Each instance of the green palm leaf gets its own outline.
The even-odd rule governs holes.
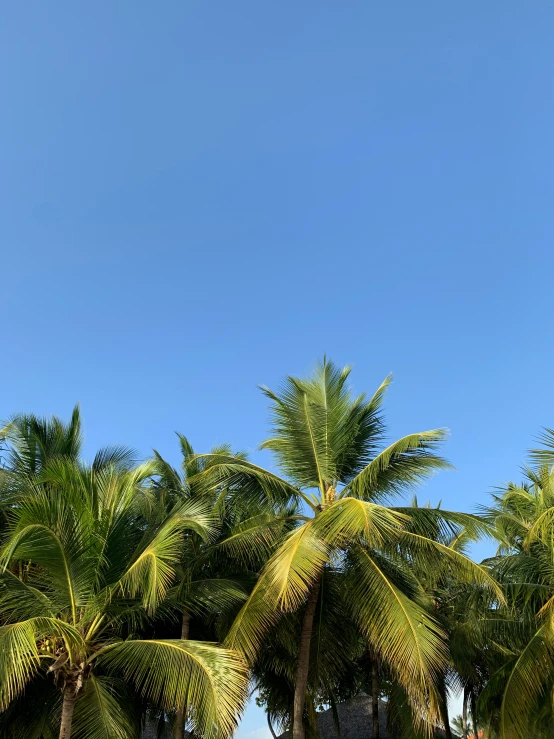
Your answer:
[[[244,653],[249,659],[253,659],[262,644],[263,638],[271,627],[279,618],[281,612],[298,608],[305,600],[311,585],[320,575],[329,557],[330,550],[325,541],[314,533],[313,524],[309,523],[302,526],[291,533],[283,544],[268,562],[249,598],[237,616],[226,640],[227,645]]]
[[[532,722],[533,711],[537,709],[540,698],[544,696],[546,688],[554,676],[554,637],[551,624],[549,623],[540,627],[527,644],[516,661],[507,680],[504,690],[501,709],[501,739],[527,739],[529,728]]]
[[[431,578],[433,574],[438,579],[447,573],[455,577],[458,582],[476,583],[486,587],[499,603],[505,603],[505,596],[502,588],[493,576],[484,566],[476,564],[470,558],[448,545],[409,531],[402,531],[398,538],[401,547],[419,560],[418,567],[425,567]],[[396,542],[391,542],[391,546],[395,546]]]
[[[287,504],[301,496],[300,491],[284,479],[240,457],[213,453],[196,455],[195,460],[203,463],[204,469],[192,477],[189,482],[215,490],[224,485],[225,495],[229,489],[239,489],[243,497],[261,501],[269,500],[278,504]]]
[[[5,710],[11,701],[20,695],[31,678],[36,675],[47,655],[40,648],[40,643],[42,639],[53,635],[61,639],[70,655],[76,655],[83,646],[83,640],[78,631],[66,623],[58,619],[40,616],[23,621],[4,625],[0,627],[0,710]]]
[[[446,430],[439,429],[408,435],[395,442],[381,452],[347,484],[341,493],[341,497],[352,496],[368,500],[384,498],[404,493],[408,489],[421,482],[440,470],[451,469],[451,465],[435,453],[437,446],[445,441],[448,435]]]
[[[445,635],[440,626],[418,602],[404,594],[393,582],[369,551],[356,547],[352,552],[352,566],[348,584],[348,604],[363,634],[393,671],[414,705],[419,706],[421,720],[426,715],[428,706],[432,718],[439,718],[438,696],[435,688],[437,677],[446,664],[448,654],[445,643]]]
[[[241,657],[235,652],[204,643],[178,640],[132,640],[105,647],[96,659],[105,669],[122,675],[136,686],[143,696],[169,710],[176,706],[190,706],[193,730],[205,737],[228,736],[233,732],[246,697],[248,681],[248,671]]]
[[[125,694],[124,686],[118,681],[108,677],[91,675],[87,681],[84,692],[77,701],[72,730],[72,735],[76,739],[136,739],[139,729],[138,721],[126,707],[130,697]]]
[[[39,589],[22,580],[9,570],[6,569],[0,576],[0,612],[4,618],[13,621],[21,621],[40,616],[55,617],[56,603],[47,595]],[[55,593],[50,594],[55,597]]]
[[[202,502],[188,501],[177,509],[152,535],[148,535],[118,583],[122,591],[132,597],[141,594],[145,608],[152,613],[163,599],[171,586],[175,575],[175,566],[179,558],[183,542],[183,533],[185,529],[191,529],[203,536],[207,536],[211,529],[211,521],[208,510]]]
[[[240,520],[232,525],[226,536],[216,543],[212,549],[225,551],[232,557],[246,564],[255,566],[260,559],[266,559],[275,549],[282,536],[288,521],[290,520],[290,512],[286,511],[282,514],[264,511],[246,519]]]
[[[377,504],[353,498],[340,498],[323,511],[313,522],[313,530],[327,542],[330,546],[347,548],[352,542],[362,538],[371,546],[382,546],[386,537],[397,536],[399,531],[409,520],[408,516]]]

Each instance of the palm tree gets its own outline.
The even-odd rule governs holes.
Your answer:
[[[470,709],[475,723],[477,700],[487,681],[491,665],[502,658],[502,652],[495,640],[493,633],[497,628],[499,619],[498,602],[493,591],[475,582],[461,582],[447,573],[446,577],[438,578],[436,573],[420,567],[418,560],[407,559],[406,563],[431,600],[435,617],[448,637],[449,661],[445,668],[440,682],[444,731],[447,739],[451,736],[448,708],[448,695],[451,690],[463,693],[463,714],[466,718]],[[460,526],[456,532],[444,526],[436,510],[427,505],[419,509],[418,500],[414,497],[412,504],[414,514],[408,528],[435,540],[454,550],[465,554],[470,543],[475,537],[475,526],[473,521],[470,529]],[[476,528],[482,533],[487,533],[491,538],[495,529],[485,524]]]
[[[262,492],[270,498],[303,501],[304,518],[269,561],[231,630],[225,644],[241,651],[253,662],[268,631],[283,613],[303,609],[297,650],[292,728],[293,739],[304,739],[304,719],[313,627],[322,587],[328,572],[349,561],[355,574],[345,592],[343,605],[378,659],[391,667],[417,709],[413,714],[421,720],[426,715],[439,717],[436,680],[448,658],[444,632],[431,613],[416,582],[409,583],[408,591],[397,584],[403,573],[394,567],[400,554],[418,559],[437,572],[447,569],[498,589],[488,574],[463,555],[437,541],[407,529],[412,511],[383,505],[391,496],[403,492],[448,465],[435,451],[446,435],[442,429],[410,434],[382,449],[385,428],[380,408],[391,378],[387,378],[371,398],[352,396],[347,385],[350,368],[341,370],[325,359],[308,379],[288,377],[279,393],[263,388],[271,404],[274,434],[261,446],[273,452],[283,477],[244,460],[224,455],[205,455],[201,457],[232,483]],[[464,517],[440,511],[441,520],[460,520]]]
[[[203,506],[209,511],[212,533],[209,539],[192,530],[184,537],[179,565],[176,571],[177,584],[167,593],[166,605],[175,605],[180,611],[180,639],[188,639],[192,621],[205,632],[210,623],[221,633],[225,632],[229,616],[234,616],[238,605],[245,601],[259,571],[289,527],[294,511],[290,506],[279,509],[275,505],[243,495],[240,488],[230,489],[224,485],[208,486],[200,473],[209,474],[209,465],[196,457],[192,446],[185,436],[178,434],[182,461],[180,470],[175,469],[155,451],[157,475],[153,487],[162,518],[166,517],[176,505],[194,504]],[[176,739],[183,739],[187,716],[186,706],[178,706],[172,732]],[[212,449],[213,456],[231,454],[231,447],[225,445]]]
[[[506,623],[498,602],[492,601],[488,594],[474,584],[462,585],[447,583],[437,599],[440,610],[439,617],[448,634],[450,650],[450,664],[448,672],[453,687],[462,693],[462,723],[461,730],[462,738],[466,739],[472,728],[474,733],[486,723],[479,718],[477,708],[482,694],[495,670],[505,662],[507,646],[505,635]]]
[[[475,733],[471,722],[467,716],[467,704],[464,700],[464,709],[462,714],[455,717],[452,721],[452,727],[456,734],[463,739],[468,739],[469,733]]]
[[[510,483],[493,495],[493,504],[485,511],[489,520],[495,527],[499,545],[498,554],[489,561],[507,591],[509,609],[505,610],[504,628],[505,658],[496,673],[492,675],[485,691],[489,709],[494,708],[494,693],[499,694],[498,727],[502,739],[517,739],[529,736],[531,730],[535,737],[550,736],[554,714],[551,698],[554,680],[554,431],[547,429],[542,436],[544,447],[531,452],[531,467],[525,467],[525,478],[522,484]]]
[[[357,628],[344,609],[345,583],[344,573],[340,569],[328,567],[322,580],[319,603],[325,606],[316,608],[310,649],[309,672],[306,694],[307,708],[305,718],[307,732],[311,735],[317,733],[316,710],[328,706],[334,709],[341,702],[358,694],[361,690],[368,691],[367,664],[360,665],[367,647]],[[265,706],[271,724],[287,732],[292,726],[298,647],[298,636],[301,630],[303,613],[301,609],[285,614],[270,628],[265,637],[263,646],[252,663],[253,678],[259,695],[257,704]],[[338,714],[334,711],[335,718],[338,722]]]
[[[147,482],[156,470],[155,462],[146,463],[133,468],[113,462],[87,466],[67,456],[55,456],[34,475],[15,475],[19,495],[6,510],[8,529],[0,554],[0,708],[13,737],[18,720],[32,724],[37,737],[48,723],[45,712],[59,716],[58,739],[69,739],[73,732],[84,739],[109,738],[126,739],[136,736],[125,684],[168,711],[185,703],[191,707],[194,728],[206,736],[230,735],[245,697],[248,672],[238,653],[209,644],[181,639],[143,639],[135,635],[158,610],[172,584],[187,531],[208,538],[212,527],[206,507],[193,501],[175,505],[164,518],[151,517],[152,501]],[[41,689],[51,679],[61,699],[55,704],[48,704]],[[30,717],[25,700],[35,694],[42,711]],[[34,736],[27,726],[25,736]]]

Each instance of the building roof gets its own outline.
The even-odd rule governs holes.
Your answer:
[[[371,696],[362,694],[337,705],[337,711],[339,719],[341,732],[340,739],[371,739],[373,735],[372,728],[372,713]],[[329,709],[318,714],[318,728],[322,739],[339,739],[332,711]],[[379,700],[379,725],[380,739],[395,739],[387,732],[387,703]],[[278,739],[290,739],[287,731]],[[436,736],[445,736],[442,732]]]
[[[341,732],[341,739],[372,739],[372,708],[370,696],[363,694],[337,705],[337,710]],[[329,709],[318,714],[318,728],[322,739],[339,739],[332,710]],[[390,739],[386,726],[387,718],[387,704],[379,700],[379,715],[380,739]],[[285,732],[279,739],[289,739],[289,733]]]
[[[341,739],[359,739],[372,737],[372,712],[371,697],[366,695],[360,695],[337,705],[337,711],[339,719],[341,732]],[[321,713],[318,717],[318,725],[322,739],[339,739],[331,709]],[[390,739],[387,730],[387,704],[379,700],[379,717],[380,739]]]

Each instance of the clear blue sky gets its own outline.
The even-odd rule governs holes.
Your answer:
[[[223,440],[253,451],[268,429],[265,405],[256,384],[275,386],[285,373],[305,373],[324,352],[340,363],[353,363],[355,389],[372,391],[390,370],[397,377],[386,404],[392,436],[443,425],[452,429],[446,452],[459,471],[439,476],[420,493],[453,508],[472,508],[492,486],[514,476],[541,425],[554,425],[552,279],[554,264],[554,98],[552,94],[554,7],[550,2],[348,1],[220,2],[76,2],[31,0],[4,4],[0,36],[2,107],[0,126],[1,417],[22,410],[67,415],[75,401],[82,403],[89,455],[99,443],[124,442],[147,454],[153,446],[175,459],[174,429],[189,434],[199,451]],[[261,714],[250,710],[240,736],[263,737]]]

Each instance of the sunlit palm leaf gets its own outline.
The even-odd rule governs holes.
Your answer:
[[[82,552],[80,531],[74,510],[65,502],[56,503],[54,496],[49,496],[40,491],[31,497],[25,499],[18,512],[19,519],[17,525],[0,553],[0,564],[5,570],[13,558],[32,561],[44,569],[48,574],[59,596],[64,598],[75,621],[80,585],[86,586],[86,581],[81,577],[83,568],[73,568],[72,565]]]
[[[190,707],[192,722],[195,731],[205,737],[228,736],[233,732],[247,694],[248,676],[246,665],[237,653],[204,643],[178,640],[134,640],[119,643],[105,648],[97,659],[105,668],[120,674],[133,683],[146,698],[168,709],[185,705]]]
[[[554,676],[554,636],[551,623],[547,623],[540,628],[529,641],[514,664],[505,686],[501,709],[501,739],[527,739],[534,709],[536,710],[539,699],[544,695],[546,688]]]
[[[117,468],[123,470],[131,468],[137,462],[137,454],[134,450],[124,446],[120,446],[103,447],[96,453],[92,465],[92,470],[96,472],[108,468]]]
[[[5,570],[0,576],[0,612],[4,618],[13,621],[21,621],[40,616],[55,617],[56,605],[45,593],[22,580],[9,570]],[[50,594],[55,597],[55,593]]]
[[[8,467],[17,474],[26,477],[38,474],[47,463],[56,458],[77,459],[82,445],[81,423],[79,405],[73,409],[71,420],[67,424],[55,416],[49,419],[39,417],[33,414],[22,414],[15,416],[3,430],[3,436],[11,443],[8,455]]]
[[[177,509],[152,535],[148,536],[120,580],[119,584],[123,591],[133,597],[140,593],[144,604],[148,611],[153,612],[171,586],[175,575],[175,566],[178,561],[183,541],[183,533],[185,529],[192,529],[202,536],[207,536],[210,531],[212,521],[205,505],[200,502],[188,501]]]
[[[477,583],[487,588],[500,604],[505,602],[505,597],[502,588],[486,568],[475,563],[468,557],[448,545],[408,531],[402,531],[398,538],[398,542],[403,549],[419,559],[418,567],[426,566],[429,573],[434,573],[437,578],[442,576],[445,572],[452,574],[460,582]],[[393,547],[395,542],[390,542]]]
[[[329,548],[324,540],[315,535],[310,524],[305,524],[290,534],[284,543],[272,557],[261,575],[251,595],[239,613],[225,642],[252,659],[262,644],[263,638],[269,629],[279,618],[280,611],[292,610],[299,607],[304,601],[312,584],[321,574],[323,568],[329,557]]]
[[[29,680],[36,674],[46,656],[40,649],[39,643],[43,638],[55,636],[62,639],[69,654],[75,655],[83,643],[81,635],[72,627],[57,618],[38,617],[15,623],[8,624],[0,627],[0,710],[4,710],[13,699],[21,694]]]
[[[249,566],[254,565],[262,559],[266,559],[274,550],[282,535],[289,518],[288,512],[277,514],[273,512],[263,512],[244,520],[240,520],[230,528],[226,536],[216,543],[212,548],[223,550],[233,557]]]
[[[343,496],[352,496],[368,500],[384,498],[404,493],[415,485],[421,482],[440,470],[452,468],[448,463],[434,451],[447,437],[447,433],[443,428],[409,435],[395,442],[376,456],[353,480],[346,485],[341,494]]]
[[[391,509],[409,517],[409,523],[404,527],[408,530],[420,535],[446,543],[450,541],[464,530],[464,540],[471,539],[476,540],[482,537],[493,538],[496,533],[494,527],[481,517],[476,515],[445,510],[440,507],[410,505],[412,506],[395,506]]]
[[[72,738],[77,739],[136,739],[139,729],[137,718],[128,710],[126,705],[129,701],[129,696],[125,694],[124,687],[112,678],[91,676],[87,681],[84,692],[77,701],[72,729]]]
[[[295,487],[278,476],[240,457],[216,454],[196,455],[196,460],[202,463],[205,468],[188,481],[196,485],[203,485],[216,491],[223,484],[226,490],[230,488],[237,488],[245,498],[262,501],[269,500],[273,502],[286,504],[299,497],[300,493]]]
[[[393,671],[415,705],[419,707],[421,719],[426,715],[428,705],[431,717],[438,718],[438,697],[435,691],[437,677],[446,664],[447,654],[445,635],[437,622],[413,599],[406,596],[391,580],[368,551],[358,547],[352,551],[353,566],[349,580],[348,604],[362,632]]]
[[[341,498],[332,504],[316,517],[312,525],[313,530],[331,546],[340,547],[347,547],[353,542],[363,538],[370,546],[382,546],[385,539],[398,534],[399,529],[405,525],[409,520],[408,516],[377,504],[353,498]]]
[[[542,433],[539,435],[538,440],[543,446],[542,448],[529,451],[529,456],[532,462],[539,465],[543,465],[545,464],[551,467],[554,465],[554,430],[549,428],[544,428]]]
[[[274,451],[280,467],[300,488],[323,487],[323,482],[337,479],[337,447],[341,445],[338,436],[341,430],[339,419],[347,414],[351,406],[351,398],[346,383],[351,368],[339,369],[325,359],[317,366],[313,377],[306,380],[290,377],[286,379],[277,394],[263,386],[262,390],[272,402],[271,411],[275,435],[262,444],[262,448]],[[353,429],[351,424],[347,432]]]

